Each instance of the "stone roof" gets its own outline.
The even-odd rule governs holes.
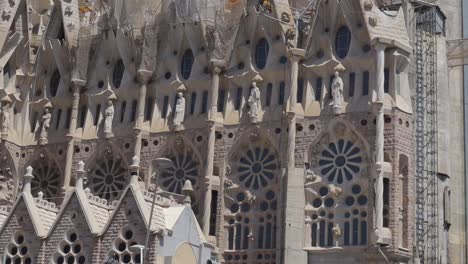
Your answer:
[[[2,227],[2,226],[5,222],[8,216],[9,212],[9,207],[5,206],[0,206],[0,227]]]
[[[94,196],[90,193],[87,193],[87,196],[90,208],[95,217],[97,227],[102,231],[102,230],[109,220],[112,213],[112,211],[111,207],[107,204],[107,200]]]
[[[39,197],[35,199],[36,208],[39,215],[38,215],[44,227],[46,232],[48,232],[52,226],[55,220],[59,210],[55,204],[56,203],[45,201],[41,195],[39,195]]]

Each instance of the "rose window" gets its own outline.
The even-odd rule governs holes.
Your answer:
[[[172,166],[164,170],[161,175],[161,184],[164,189],[170,192],[181,194],[183,185],[187,179],[191,181],[192,185],[196,188],[198,181],[199,168],[199,164],[192,159],[189,155],[185,154],[186,155],[178,155],[170,159],[174,162]]]
[[[5,264],[14,264],[18,263],[31,264],[32,260],[29,254],[29,249],[24,236],[21,232],[16,232],[10,242],[7,246],[5,252]]]
[[[58,246],[58,250],[54,257],[55,263],[58,264],[70,263],[83,264],[86,262],[86,258],[83,254],[83,246],[76,233],[72,230],[68,230],[65,235],[64,240],[62,240]]]
[[[344,180],[351,181],[354,175],[358,174],[361,171],[362,155],[360,148],[356,146],[350,141],[341,140],[337,142],[329,144],[321,153],[319,160],[320,173],[327,178],[329,182],[335,182],[339,184],[342,184]]]
[[[122,159],[114,157],[110,157],[99,161],[95,164],[94,170],[91,171],[90,175],[93,192],[98,195],[102,198],[108,199],[117,199],[120,193],[124,188],[126,184],[127,180],[127,172],[126,168],[122,165],[123,163]]]
[[[238,167],[237,170],[239,174],[239,181],[243,183],[245,187],[250,188],[257,190],[262,187],[266,187],[270,181],[274,179],[275,175],[275,171],[277,168],[277,162],[276,157],[269,149],[257,147],[257,148],[249,150],[239,159]]]
[[[135,239],[135,232],[129,227],[127,226],[122,228],[120,232],[118,237],[113,241],[112,245],[112,249],[108,252],[107,257],[109,260],[113,260],[117,263],[140,263],[141,257],[140,252],[130,248],[132,246],[138,244]]]
[[[48,162],[44,160],[40,160],[40,161],[33,164],[33,174],[34,178],[32,179],[31,186],[33,195],[35,195],[39,192],[42,191],[47,199],[48,198],[56,197],[60,190],[60,176],[61,174],[58,168],[53,161],[49,160]]]

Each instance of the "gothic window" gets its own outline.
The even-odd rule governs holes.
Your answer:
[[[317,78],[316,82],[315,93],[315,101],[320,101],[321,97],[322,87],[322,78]]]
[[[57,112],[56,120],[55,129],[58,130],[60,126],[61,117],[62,113],[62,109],[58,109]]]
[[[225,100],[225,90],[219,90],[218,100],[217,105],[217,111],[220,112],[224,112]]]
[[[192,52],[193,51],[189,49],[187,50],[186,50],[182,58],[181,65],[181,70],[182,76],[185,80],[189,79],[192,71],[192,67],[194,62],[194,57]]]
[[[349,75],[349,88],[348,93],[350,97],[353,97],[354,96],[355,84],[355,74],[356,73],[352,72]]]
[[[368,95],[369,93],[369,73],[370,72],[367,71],[363,72],[363,86],[362,95]]]
[[[127,105],[126,101],[123,101],[121,104],[120,120],[121,124],[124,121],[125,117],[126,105]]]
[[[297,99],[296,102],[298,103],[302,103],[303,99],[304,85],[304,80],[302,79],[298,79],[297,90],[297,97],[296,95]]]
[[[127,225],[122,228],[119,233],[117,238],[113,241],[111,249],[107,254],[107,259],[115,260],[118,263],[140,263],[141,259],[140,253],[139,251],[131,250],[130,247],[134,245],[139,244],[138,243],[135,237],[135,231],[131,227]]]
[[[266,105],[268,108],[271,104],[273,90],[273,86],[272,83],[268,83],[267,88],[266,101]]]
[[[50,84],[49,86],[50,92],[53,98],[54,97],[55,97],[57,93],[59,86],[61,78],[60,72],[59,72],[57,68],[52,75],[50,80]]]
[[[281,81],[279,86],[278,97],[278,105],[282,105],[284,104],[285,90],[285,82],[283,81]]]
[[[84,127],[86,119],[87,111],[87,105],[83,105],[81,108],[80,112],[79,127],[82,128]]]
[[[70,229],[65,232],[63,240],[59,244],[53,258],[55,264],[60,264],[71,263],[82,264],[86,263],[86,258],[83,253],[83,243],[79,238],[75,230]]]
[[[330,124],[327,132],[317,142],[311,145],[310,164],[306,171],[305,187],[306,195],[306,215],[307,245],[311,250],[322,248],[341,246],[364,246],[368,244],[369,203],[367,165],[362,144],[348,127],[341,123]]]
[[[268,143],[263,143],[262,139],[256,137],[249,140],[248,144],[242,145],[235,153],[230,164],[231,171],[228,175],[229,180],[225,185],[225,229],[227,237],[227,249],[224,253],[225,263],[253,263],[259,261],[263,263],[276,263],[275,250],[277,246],[276,240],[277,226],[277,207],[279,188],[277,179],[278,171],[278,163],[277,154],[269,147]],[[250,253],[246,254],[247,249]]]
[[[383,227],[389,227],[389,212],[390,194],[389,190],[390,186],[390,181],[388,178],[384,178],[383,181],[383,223]]]
[[[69,129],[70,127],[71,118],[72,110],[71,108],[67,108],[66,119],[66,129]]]
[[[196,92],[192,92],[191,97],[190,112],[190,113],[192,116],[195,112],[196,102],[196,98],[197,96]]]
[[[389,93],[389,84],[390,72],[388,68],[385,68],[384,71],[384,91],[385,93]]]
[[[56,198],[60,191],[60,177],[61,173],[56,163],[52,160],[46,157],[41,154],[41,156],[39,159],[32,163],[33,173],[34,178],[32,180],[31,184],[32,194],[37,196],[37,193],[41,191],[44,193],[44,197],[49,198]]]
[[[238,87],[236,93],[236,97],[234,107],[235,110],[239,110],[241,106],[242,99],[242,95],[243,91],[242,87]]]
[[[32,259],[30,255],[30,249],[28,244],[26,243],[24,234],[18,230],[13,236],[11,240],[6,247],[4,259],[6,264],[15,264],[17,263],[32,264]]]
[[[118,60],[114,67],[113,74],[113,81],[115,88],[119,88],[121,84],[125,70],[125,66],[122,60],[120,60],[122,59]]]
[[[134,122],[136,118],[137,102],[137,100],[134,100],[132,101],[131,112],[132,110],[131,115],[131,122]]]
[[[256,46],[255,53],[255,62],[258,69],[264,69],[266,65],[269,51],[269,46],[268,41],[264,38],[263,38],[259,40]]]
[[[348,53],[350,47],[351,41],[351,33],[347,26],[343,26],[338,29],[338,30],[336,34],[335,43],[335,51],[338,57],[342,59],[346,57]]]
[[[113,200],[118,199],[121,191],[125,188],[128,177],[128,173],[123,160],[108,146],[104,151],[104,155],[96,159],[95,163],[89,168],[89,179],[88,184],[93,192],[95,194],[108,200]]]
[[[192,207],[195,214],[198,214],[198,210],[199,198],[198,191],[200,187],[199,179],[200,171],[200,163],[194,159],[194,155],[192,151],[184,147],[181,141],[175,143],[175,145],[167,155],[173,162],[172,166],[162,171],[159,180],[161,188],[166,191],[175,193],[182,194],[182,188],[186,180],[190,180],[195,191],[192,201]]]
[[[210,217],[209,235],[211,236],[215,236],[216,234],[216,229],[218,205],[218,191],[214,190],[212,190],[211,208]]]
[[[169,96],[164,96],[163,101],[162,118],[167,118],[169,106]]]
[[[203,114],[207,112],[208,102],[208,91],[203,91],[202,98],[202,104],[201,113]]]
[[[94,118],[94,126],[97,126],[98,125],[101,113],[101,104],[98,104],[96,107]]]
[[[154,99],[153,97],[148,97],[146,98],[145,109],[145,119],[143,120],[147,121],[151,120],[152,115],[153,111]]]
[[[33,133],[35,131],[37,123],[38,116],[38,112],[36,111],[34,111],[32,115],[31,124],[31,132]]]

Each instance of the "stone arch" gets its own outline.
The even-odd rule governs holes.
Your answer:
[[[280,196],[280,159],[278,151],[266,133],[257,129],[253,129],[243,132],[226,158],[227,169],[224,185],[224,224],[226,236],[223,256],[226,263],[236,263],[240,260],[247,262],[252,262],[262,259],[268,260],[268,263],[275,263],[276,256],[275,252],[279,227],[277,220],[280,216],[277,209]]]
[[[181,243],[177,248],[175,254],[172,259],[172,264],[195,264],[197,263],[197,259],[195,254],[192,248],[189,244],[185,243]]]
[[[41,149],[36,151],[26,164],[25,168],[30,165],[33,169],[33,177],[31,184],[31,191],[34,196],[41,191],[43,192],[46,199],[51,199],[55,200],[59,198],[60,193],[63,179],[63,171],[59,164],[55,155],[46,149]]]
[[[120,195],[127,185],[129,180],[128,163],[126,157],[121,150],[114,144],[110,142],[106,142],[98,145],[95,151],[86,162],[86,170],[88,174],[88,178],[87,185],[93,194],[97,195],[102,198],[109,200],[114,200],[119,199]]]
[[[18,190],[18,180],[15,184],[15,179],[17,179],[17,172],[15,164],[11,155],[6,147],[0,144],[0,205],[10,205],[14,202],[16,194]]]
[[[182,187],[187,179],[191,181],[194,192],[192,196],[192,208],[195,214],[198,217],[200,213],[201,200],[204,194],[204,186],[203,167],[204,165],[200,154],[192,143],[186,136],[178,135],[168,138],[165,145],[154,158],[153,161],[157,157],[163,157],[173,160],[174,166],[157,173],[157,177],[155,177],[155,184],[163,190],[165,191],[182,194]],[[151,163],[152,171],[156,170]]]
[[[371,199],[373,192],[370,165],[370,153],[368,144],[348,122],[342,120],[334,119],[329,124],[319,135],[309,148],[307,168],[305,178],[305,191],[306,203],[305,207],[306,235],[306,248],[322,248],[340,246],[364,246],[368,245],[370,214],[372,208]]]

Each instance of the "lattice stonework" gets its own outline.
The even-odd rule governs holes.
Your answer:
[[[5,258],[5,264],[14,264],[19,263],[30,264],[32,263],[32,259],[30,255],[29,245],[25,241],[25,237],[22,232],[18,231],[12,237],[10,242],[6,245],[4,260]]]
[[[250,139],[253,141],[241,146],[232,156],[225,186],[225,204],[224,215],[227,241],[224,256],[225,263],[276,263],[277,231],[277,208],[279,192],[278,175],[279,167],[277,154],[272,147],[258,139]]]
[[[56,162],[51,159],[44,156],[41,156],[39,159],[32,163],[34,177],[31,183],[32,191],[33,195],[37,195],[38,192],[42,191],[45,198],[56,198],[60,191],[60,181],[61,173],[58,167]]]
[[[70,229],[65,232],[64,238],[57,247],[57,251],[54,255],[53,259],[54,263],[58,264],[71,263],[82,264],[86,263],[86,258],[83,252],[83,246],[82,242],[79,238],[75,230]]]
[[[133,229],[129,226],[124,226],[120,231],[118,237],[113,241],[111,250],[107,254],[107,259],[116,261],[116,263],[140,263],[141,257],[140,252],[130,249],[130,247],[137,244],[135,237],[135,233]]]
[[[368,242],[368,234],[369,191],[368,187],[369,177],[367,173],[367,154],[361,141],[346,125],[338,123],[331,126],[318,143],[311,146],[309,167],[306,172],[305,186],[306,196],[305,218],[307,234],[306,241],[306,247],[312,249],[342,246],[366,246]]]

